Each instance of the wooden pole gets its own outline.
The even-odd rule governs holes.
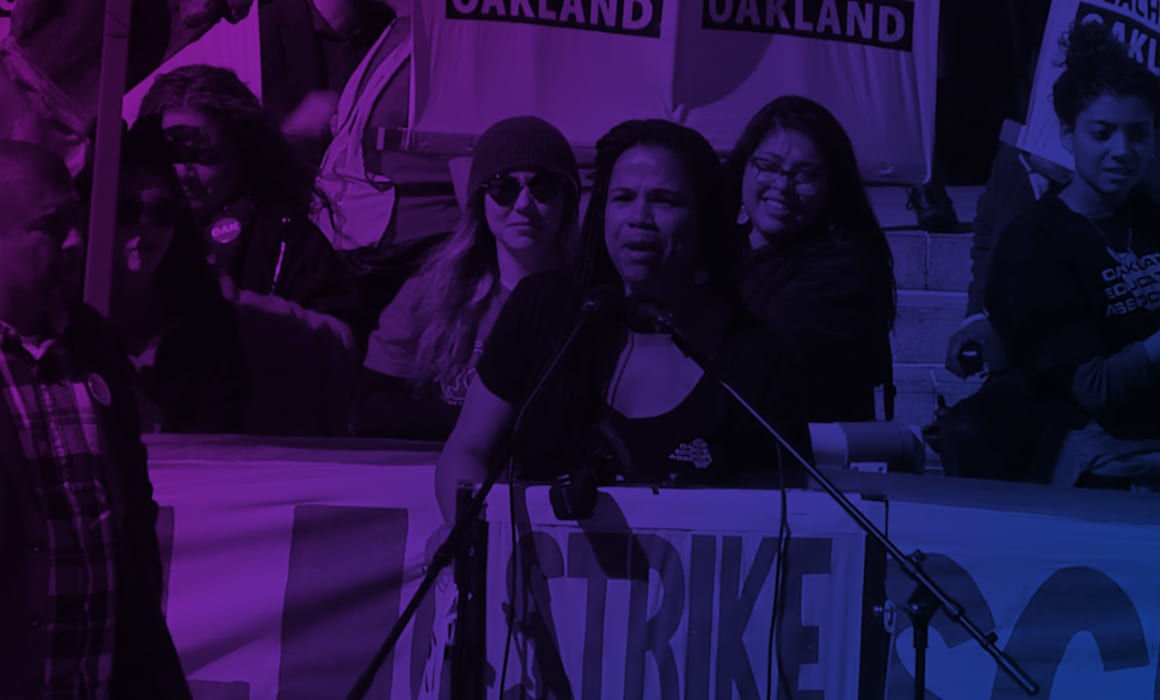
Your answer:
[[[108,315],[115,260],[114,240],[122,128],[122,104],[126,86],[129,49],[130,20],[132,0],[106,0],[105,8],[96,120],[95,145],[90,217],[87,246],[84,301],[104,315]]]

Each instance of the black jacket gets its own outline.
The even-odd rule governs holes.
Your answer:
[[[802,377],[807,389],[805,417],[809,422],[863,421],[875,420],[874,388],[890,381],[891,372],[889,271],[865,245],[826,234],[808,235],[773,243],[750,253],[741,265],[740,290],[749,312],[796,347],[803,362]]]

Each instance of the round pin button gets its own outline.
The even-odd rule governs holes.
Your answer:
[[[103,378],[98,373],[93,373],[89,375],[87,382],[87,387],[90,395],[94,401],[103,406],[108,407],[111,403],[112,396],[109,387]]]

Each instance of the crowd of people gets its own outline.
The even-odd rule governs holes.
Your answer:
[[[159,609],[161,580],[142,432],[384,437],[445,442],[436,477],[439,505],[451,520],[459,483],[480,481],[509,445],[515,475],[539,482],[582,471],[601,482],[787,487],[806,483],[796,461],[713,380],[717,372],[743,393],[797,452],[810,458],[809,422],[877,420],[876,388],[892,389],[890,336],[897,308],[892,258],[844,128],[824,106],[800,96],[780,96],[756,112],[724,160],[696,130],[651,118],[612,125],[598,143],[588,202],[573,147],[556,127],[532,115],[504,119],[479,136],[458,221],[381,300],[310,220],[316,174],[252,92],[230,70],[197,64],[158,76],[124,138],[116,222],[114,285],[106,319],[81,303],[86,207],[92,174],[72,178],[59,158],[35,144],[0,141],[0,381],[0,452],[27,461],[27,469],[4,469],[0,555],[27,576],[2,578],[0,621],[38,634],[0,659],[0,673],[22,697],[40,697],[40,688],[77,696],[188,697]],[[1160,215],[1145,177],[1155,153],[1160,82],[1099,23],[1073,27],[1053,99],[1065,144],[1076,158],[1073,174],[1004,147],[983,200],[968,323],[950,342],[948,368],[964,376],[959,350],[968,342],[984,343],[991,375],[983,389],[945,421],[951,473],[1072,485],[1155,488],[1160,474],[1160,440],[1152,397],[1160,375],[1160,242],[1153,227]],[[713,373],[636,313],[642,301],[666,311]]]
[[[861,179],[853,146],[842,125],[822,105],[800,96],[779,96],[754,114],[723,161],[693,132],[659,120],[617,124],[601,139],[588,204],[576,157],[560,130],[535,116],[507,118],[482,133],[473,151],[465,201],[453,230],[432,240],[420,261],[399,273],[388,299],[369,293],[364,281],[310,220],[317,173],[254,94],[228,69],[195,64],[158,76],[124,138],[117,219],[116,266],[109,318],[134,366],[143,431],[375,437],[438,441],[479,456],[523,400],[582,301],[598,287],[655,297],[698,332],[717,358],[742,328],[761,328],[762,347],[727,365],[807,452],[807,423],[890,419],[893,390],[890,336],[897,309],[892,254]],[[974,440],[982,422],[1020,416],[1028,430],[1004,438],[1008,444],[1043,432],[1014,399],[1043,405],[1037,344],[1065,312],[1022,307],[1037,296],[1063,305],[1063,292],[1043,283],[1043,240],[1022,253],[1037,260],[1009,263],[1013,243],[994,245],[1000,231],[1062,228],[1058,215],[1037,228],[1024,220],[1047,205],[1066,206],[1086,179],[1003,145],[980,203],[968,321],[949,343],[948,368],[964,377],[958,358],[968,342],[983,345],[991,377],[971,421],[945,421],[950,472],[1004,478],[1029,452],[995,440]],[[593,434],[625,472],[661,482],[679,473],[693,452],[746,454],[744,461],[773,463],[714,428],[723,421],[739,431],[747,420],[722,412],[727,401],[663,339],[622,327],[579,341],[587,364],[562,373],[574,387],[544,388],[533,416],[586,433],[548,440],[563,454],[591,453]],[[1083,118],[1101,123],[1099,139],[1128,139],[1106,158],[1116,162],[1090,189],[1103,197],[1114,183],[1125,197],[1137,190],[1152,154],[1141,126],[1122,126],[1120,97],[1145,110],[1152,83],[1112,38],[1081,27],[1075,31],[1055,100],[1069,145],[1080,150],[1095,138]],[[1129,343],[1141,339],[1121,325],[1148,311],[1146,227],[1119,221],[1137,209],[1111,202],[1073,206],[1113,248],[1124,271],[1104,270],[1099,298],[1132,292],[1105,321]],[[1052,391],[1096,423],[1124,399],[1123,381],[1145,379],[1149,364],[1091,366],[1072,342]],[[654,373],[674,395],[654,406],[636,406],[625,396],[661,396],[648,382]],[[89,174],[74,183],[80,202],[88,199]],[[562,457],[527,457],[540,470]],[[1074,373],[1080,392],[1061,391]],[[956,464],[989,462],[998,472]],[[1076,299],[1068,313],[1094,302]],[[645,447],[662,434],[674,440]],[[481,415],[496,425],[474,426]]]

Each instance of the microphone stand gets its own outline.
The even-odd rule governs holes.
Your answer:
[[[926,651],[930,618],[940,609],[952,620],[961,626],[995,661],[1004,672],[1030,696],[1037,695],[1039,687],[1020,667],[997,646],[997,636],[994,632],[984,633],[967,616],[962,606],[950,597],[923,569],[924,554],[919,550],[908,556],[895,544],[815,466],[801,456],[711,365],[693,346],[674,324],[671,315],[647,301],[636,305],[636,311],[653,331],[670,335],[678,349],[713,379],[785,449],[806,469],[808,473],[853,520],[897,561],[905,574],[916,583],[916,588],[905,607],[914,629],[915,665],[914,699],[925,700]]]
[[[451,531],[436,551],[422,581],[372,660],[347,695],[347,700],[362,700],[370,690],[379,669],[393,650],[427,594],[434,585],[440,573],[455,560],[455,556],[463,549],[463,536],[482,512],[488,495],[503,473],[505,464],[510,457],[525,413],[555,370],[563,356],[573,344],[580,331],[595,314],[602,310],[605,299],[593,299],[585,302],[581,309],[580,319],[541,375],[536,385],[524,401],[502,448],[496,452],[485,479],[477,491],[458,512]]]

